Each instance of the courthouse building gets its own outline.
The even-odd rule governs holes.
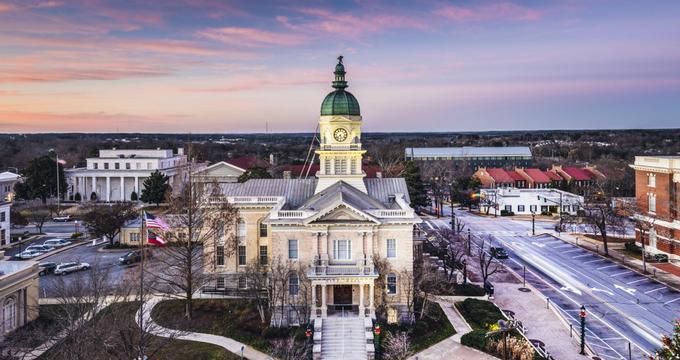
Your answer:
[[[169,185],[174,189],[182,184],[186,175],[187,159],[181,147],[175,155],[171,149],[115,149],[99,150],[99,157],[86,158],[86,167],[82,168],[65,169],[65,175],[68,187],[68,198],[75,198],[77,193],[82,201],[91,200],[94,192],[98,201],[130,201],[133,192],[140,196],[144,180],[157,170],[169,177]]]
[[[635,171],[636,195],[637,208],[639,213],[635,215],[642,219],[642,223],[651,229],[644,229],[641,233],[640,228],[636,228],[636,238],[639,243],[644,241],[647,246],[645,250],[650,253],[666,253],[671,260],[680,260],[680,195],[680,156],[636,156],[634,162],[631,166]]]
[[[413,271],[413,228],[420,220],[411,207],[406,183],[403,178],[367,178],[362,166],[363,150],[361,139],[362,120],[358,101],[347,89],[344,66],[340,57],[334,72],[333,91],[322,101],[319,128],[320,145],[316,152],[320,161],[318,170],[312,179],[252,179],[244,183],[225,183],[221,185],[225,198],[238,208],[241,220],[238,229],[238,250],[231,256],[225,252],[223,239],[216,239],[215,243],[204,245],[206,267],[216,278],[210,288],[214,291],[231,287],[244,289],[249,286],[243,273],[247,267],[255,262],[266,265],[279,260],[306,268],[304,278],[291,272],[287,290],[290,297],[302,296],[301,281],[308,281],[313,316],[325,317],[334,311],[346,311],[362,316],[373,316],[377,300],[386,298],[391,309],[403,308],[411,290],[406,284]],[[374,255],[386,265],[384,272],[384,287],[377,288],[378,271],[374,263]]]

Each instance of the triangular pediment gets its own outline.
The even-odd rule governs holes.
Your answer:
[[[308,220],[308,223],[327,223],[331,222],[342,223],[380,223],[374,217],[364,212],[351,207],[351,206],[344,204],[340,204],[335,207],[320,212]]]
[[[239,176],[246,171],[234,165],[230,164],[226,162],[218,162],[203,169],[195,173],[197,175],[211,177],[235,176]]]

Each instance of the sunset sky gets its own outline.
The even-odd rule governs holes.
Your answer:
[[[0,0],[0,132],[182,132],[205,133],[264,132],[267,121],[271,132],[314,131],[322,99],[329,91],[337,55],[344,55],[350,89],[360,102],[365,131],[444,131],[609,128],[664,128],[680,126],[680,1],[448,1],[376,1],[368,0],[324,2],[186,0],[128,1],[71,0]]]

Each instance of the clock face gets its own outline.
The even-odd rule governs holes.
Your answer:
[[[347,139],[348,135],[348,131],[343,128],[337,128],[334,132],[334,139],[339,142],[343,142]]]

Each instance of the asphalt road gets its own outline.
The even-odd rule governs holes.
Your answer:
[[[672,332],[672,322],[680,313],[680,294],[672,289],[606,259],[549,235],[530,236],[531,221],[481,217],[462,211],[456,211],[457,216],[465,222],[478,242],[483,239],[497,246],[501,245],[508,250],[510,257],[506,264],[521,275],[525,265],[527,270],[527,281],[537,288],[562,314],[565,319],[578,329],[578,312],[581,305],[585,305],[589,315],[587,319],[587,343],[602,359],[629,359],[629,342],[631,358],[641,358],[661,345],[659,339],[662,334]],[[450,226],[450,218],[426,220],[424,226],[436,229]],[[551,223],[540,223],[547,229],[553,228]]]

